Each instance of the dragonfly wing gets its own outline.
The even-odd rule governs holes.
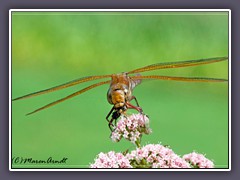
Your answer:
[[[228,59],[228,57],[217,57],[213,58],[204,59],[196,60],[190,60],[186,61],[174,62],[160,63],[154,64],[140,68],[133,70],[128,72],[128,74],[136,73],[149,71],[152,70],[162,69],[171,68],[177,68],[191,66],[195,66],[204,64],[208,64],[218,62],[223,61]]]
[[[110,83],[110,81],[103,81],[105,82],[100,82],[87,87],[81,90],[67,96],[63,98],[48,104],[38,109],[34,110],[34,111],[27,114],[28,115],[32,114],[45,109],[60,103],[64,101],[74,97],[83,93],[89,90],[102,85]]]
[[[101,76],[93,76],[83,77],[79,79],[74,80],[60,85],[53,87],[47,89],[32,93],[16,98],[12,100],[12,101],[28,98],[36,96],[47,93],[59,90],[73,86],[78,84],[81,83],[94,80],[99,79],[111,77],[111,75],[103,75]]]
[[[137,78],[128,77],[130,78],[130,82],[131,88],[132,90],[143,81],[139,78],[136,77],[141,77],[141,75],[139,74],[135,75],[137,76],[133,76]]]
[[[182,77],[166,76],[151,75],[149,76],[134,76],[130,78],[135,79],[149,79],[166,80],[182,81],[195,82],[226,82],[229,80],[225,79],[212,78],[202,77]]]

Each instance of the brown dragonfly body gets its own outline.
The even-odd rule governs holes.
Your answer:
[[[113,126],[112,122],[117,120],[120,115],[125,113],[128,109],[135,109],[141,113],[142,113],[142,110],[137,101],[136,97],[132,95],[133,90],[137,85],[141,83],[141,79],[133,79],[126,74],[128,73],[122,73],[120,74],[113,74],[111,77],[111,81],[109,89],[107,93],[107,98],[109,103],[113,105],[113,107],[106,118],[109,123],[109,127],[112,131],[111,126]],[[136,102],[137,106],[131,105],[130,101],[134,99]],[[112,114],[112,116],[111,120],[108,119],[111,114]]]
[[[112,122],[117,120],[122,114],[125,114],[128,109],[134,109],[141,113],[143,113],[142,109],[139,105],[137,100],[135,96],[133,96],[133,89],[144,80],[148,79],[167,80],[183,81],[194,82],[226,82],[228,79],[224,79],[201,77],[181,77],[167,76],[155,75],[143,76],[137,73],[161,69],[174,68],[178,68],[191,66],[195,66],[223,61],[228,59],[228,57],[215,57],[217,58],[212,58],[196,60],[192,60],[175,62],[159,63],[151,65],[136,69],[131,71],[118,74],[106,75],[95,76],[91,76],[85,77],[68,82],[64,84],[47,89],[29,94],[13,99],[14,100],[18,100],[28,98],[47,93],[70,87],[75,85],[89,81],[106,78],[111,78],[111,80],[98,82],[85,88],[78,91],[63,98],[48,104],[32,112],[27,114],[28,115],[32,114],[57,104],[71,98],[81,94],[89,90],[102,85],[111,83],[109,89],[107,93],[107,99],[109,103],[113,105],[113,106],[106,118],[109,123],[109,128],[112,130],[113,125]],[[129,102],[135,99],[136,106]],[[132,74],[137,74],[135,75],[129,76]],[[111,119],[109,120],[110,115]]]

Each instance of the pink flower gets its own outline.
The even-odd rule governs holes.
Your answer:
[[[189,154],[184,155],[182,158],[176,154],[169,148],[159,144],[149,144],[141,148],[137,148],[129,153],[125,155],[121,153],[117,153],[113,151],[106,153],[102,153],[98,154],[97,158],[96,158],[94,163],[89,166],[92,168],[213,168],[214,166],[213,162],[207,159],[204,155],[200,154],[194,152]]]
[[[159,144],[149,144],[141,148],[138,148],[130,153],[126,155],[132,165],[133,166],[137,167],[156,168],[190,168],[190,164],[183,159],[177,155],[170,149],[169,148]]]
[[[113,133],[112,131],[111,137],[112,141],[116,142],[120,141],[121,137],[121,134],[115,131]]]
[[[194,152],[187,154],[183,156],[183,159],[191,164],[193,167],[198,168],[214,168],[214,165],[212,161],[206,158],[203,154],[199,154],[195,152]]]
[[[151,133],[151,129],[149,127],[149,120],[147,116],[142,114],[133,114],[129,116],[121,116],[121,117],[116,126],[116,129],[112,132],[111,137],[111,138],[114,142],[118,142],[123,138],[130,141],[135,144],[137,142],[141,140],[142,134],[149,134]]]
[[[106,154],[101,152],[102,153],[99,153],[93,164],[90,164],[90,168],[132,168],[128,159],[121,153],[116,153],[113,151],[111,151],[107,153]]]
[[[94,164],[90,164],[90,168],[213,168],[214,166],[213,162],[206,158],[204,155],[193,152],[194,153],[187,154],[181,157],[173,152],[173,150],[168,147],[164,146],[160,144],[149,144],[142,147],[140,146],[141,138],[144,134],[150,134],[151,130],[149,127],[149,120],[147,116],[143,114],[133,114],[131,115],[121,116],[121,117],[111,135],[111,139],[115,142],[119,142],[123,138],[131,142],[137,146],[137,148],[128,153],[117,153],[113,151],[106,153],[99,153],[95,160]]]

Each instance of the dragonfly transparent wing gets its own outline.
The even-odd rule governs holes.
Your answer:
[[[112,76],[110,75],[104,75],[100,76],[89,76],[80,78],[63,84],[53,87],[43,90],[36,92],[31,93],[17,98],[13,99],[13,101],[23,99],[32,97],[40,95],[47,93],[53,92],[59,90],[73,86],[84,82],[100,79],[104,78],[108,78]]]
[[[200,65],[213,63],[223,61],[228,59],[228,57],[217,57],[213,58],[204,59],[196,60],[190,60],[186,61],[174,62],[160,63],[154,64],[140,68],[133,70],[128,72],[128,74],[144,72],[154,70],[160,69],[173,68],[178,68],[182,67],[195,66]]]
[[[110,79],[109,81],[105,81],[94,84],[87,87],[67,96],[63,98],[48,104],[29,113],[26,115],[29,115],[45,109],[60,103],[64,101],[74,97],[83,93],[89,90],[97,87],[102,85],[110,83]]]
[[[199,77],[182,77],[166,76],[154,75],[151,75],[147,76],[131,76],[132,79],[141,79],[141,80],[146,79],[150,79],[167,80],[182,81],[195,82],[226,82],[229,80],[225,79],[215,78]]]

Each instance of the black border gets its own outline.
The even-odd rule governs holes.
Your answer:
[[[240,75],[240,60],[239,62],[240,53],[239,49],[240,45],[240,26],[239,22],[240,14],[240,2],[236,0],[229,1],[227,0],[215,0],[211,1],[207,0],[198,1],[186,0],[162,0],[161,2],[156,0],[124,0],[120,1],[102,0],[101,2],[97,0],[89,0],[86,2],[77,2],[74,0],[63,1],[65,0],[38,1],[24,0],[19,1],[17,0],[1,0],[0,3],[0,89],[0,144],[0,175],[1,179],[21,179],[37,179],[48,178],[61,180],[62,179],[70,178],[75,179],[84,178],[95,179],[100,177],[106,179],[121,179],[125,178],[134,179],[158,178],[175,179],[179,178],[201,180],[204,178],[210,178],[214,180],[236,179],[240,179],[240,167],[239,163],[240,155],[240,145],[239,141],[240,133],[239,129],[240,125],[240,113],[239,109],[240,105],[240,95],[239,91],[240,87],[239,79]],[[232,26],[231,31],[232,39],[231,43],[232,55],[232,60],[231,64],[232,70],[232,81],[231,94],[232,94],[231,103],[232,133],[231,131],[232,141],[232,172],[207,172],[206,173],[202,172],[181,172],[181,174],[174,172],[169,173],[167,172],[140,172],[136,173],[132,172],[127,173],[115,172],[111,172],[107,173],[103,172],[90,172],[71,173],[45,172],[9,172],[8,167],[9,160],[8,155],[9,151],[8,146],[8,97],[9,92],[8,85],[8,39],[8,10],[17,8],[32,8],[30,9],[39,8],[80,8],[149,8],[168,9],[179,8],[196,8],[209,9],[213,8],[220,9],[231,9],[232,13]]]
[[[75,170],[84,171],[84,169],[90,169],[88,170],[92,172],[95,171],[107,171],[109,172],[114,170],[112,169],[116,169],[119,171],[141,171],[141,169],[130,169],[126,170],[126,169],[113,168],[110,170],[106,168],[93,169],[87,168],[59,168],[61,167],[53,168],[22,168],[24,167],[18,168],[13,168],[11,163],[11,168],[13,171],[16,170],[21,170],[21,169],[26,171],[31,170],[36,170],[43,171],[45,170],[54,171],[58,170],[67,171]],[[228,167],[226,168],[212,168],[211,167],[212,171],[225,170],[225,171],[229,169],[230,168],[229,164],[231,157],[229,154],[229,107],[229,80],[228,83]],[[52,13],[59,12],[83,12],[85,11],[78,10],[76,9],[72,11],[61,11],[59,8],[59,11],[52,11],[48,9],[45,9],[45,11],[37,11],[37,9],[34,9],[30,11],[17,11],[12,10],[10,15],[12,20],[12,13],[15,12],[34,12],[32,13],[39,12],[54,12]],[[142,11],[139,8],[139,11],[130,11],[132,10],[126,11],[98,11],[90,10],[85,12],[107,12],[105,13],[111,12],[149,12],[153,13],[154,11]],[[221,10],[223,11],[203,11],[205,12],[228,12],[228,37],[229,37],[229,27],[230,29],[229,23],[230,25],[229,19],[231,20],[229,16],[229,11],[225,10]],[[184,170],[193,171],[198,171],[198,170],[202,172],[204,171],[204,169],[194,169],[182,168],[181,171],[186,171]],[[166,11],[169,12],[180,12],[178,13],[187,12],[203,12],[201,11],[196,11],[198,10],[194,11]],[[171,172],[175,170],[180,170],[177,168],[171,168]],[[11,143],[12,141],[12,125],[11,127]],[[228,38],[228,50],[229,50],[229,45],[230,39]],[[11,160],[13,156],[12,155],[12,144],[11,147]],[[12,29],[8,30],[11,32],[11,38],[12,36]],[[12,49],[12,40],[11,42],[11,51]],[[230,53],[229,51],[228,51],[228,58]],[[229,78],[229,71],[228,73],[228,80]],[[157,169],[154,169],[153,171],[157,171]],[[155,11],[156,12],[163,12],[161,11]],[[11,52],[11,57],[12,57],[12,50]],[[229,62],[228,64],[228,70],[229,68]],[[11,110],[12,108],[12,102],[11,104]],[[12,110],[11,112],[11,118],[12,116]],[[205,169],[207,172],[209,169]],[[11,64],[11,70],[12,68],[12,63]],[[11,85],[12,83],[12,78],[11,80]],[[11,95],[12,93],[12,88],[11,90]],[[12,122],[12,117],[11,119],[11,124]],[[151,171],[151,170],[150,169],[147,171]],[[11,62],[12,62],[12,58],[11,58]],[[10,14],[10,9],[9,12]],[[12,23],[11,26],[12,28]]]

